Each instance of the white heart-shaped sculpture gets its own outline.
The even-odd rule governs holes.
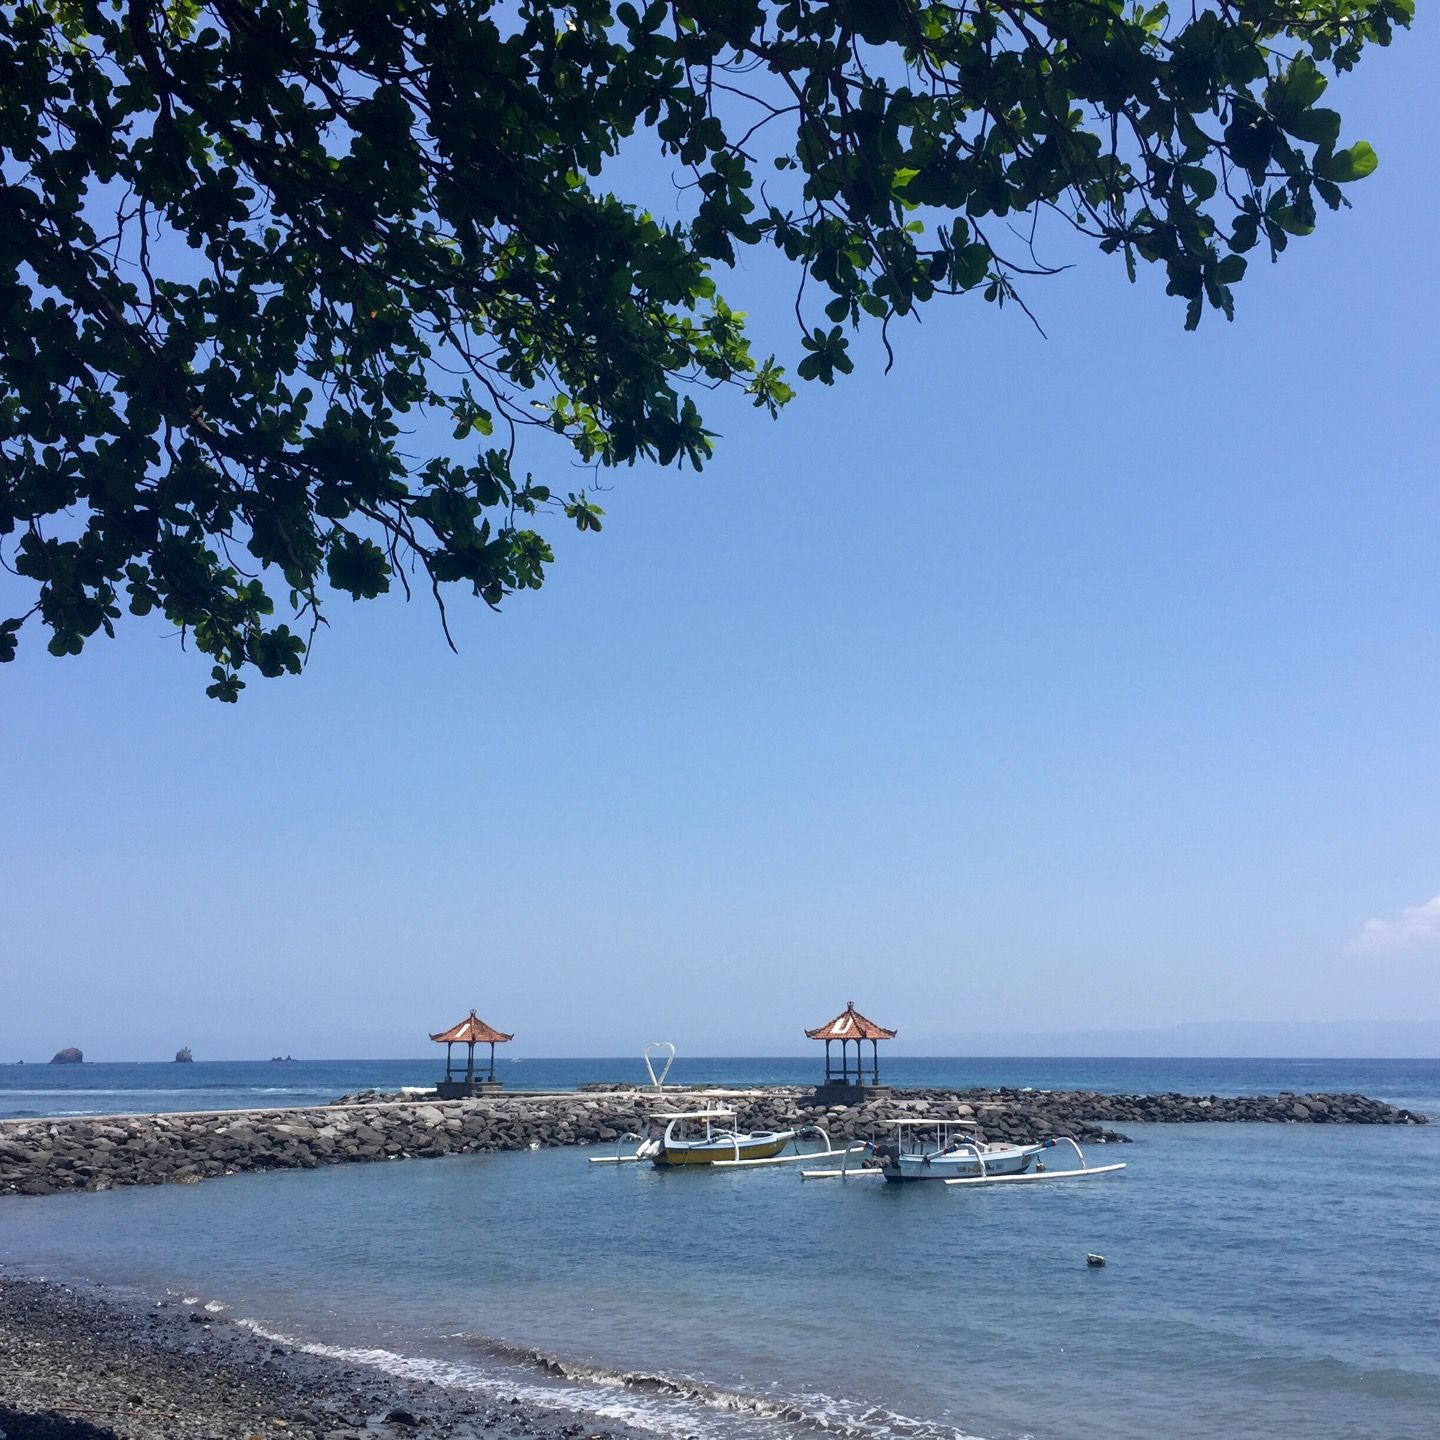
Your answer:
[[[652,1084],[657,1090],[661,1090],[675,1058],[676,1048],[672,1042],[652,1042],[645,1047],[643,1057]],[[657,1076],[651,1056],[665,1054],[667,1058],[658,1076]]]

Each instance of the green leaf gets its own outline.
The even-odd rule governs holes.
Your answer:
[[[993,256],[989,246],[983,243],[972,243],[964,246],[954,252],[951,270],[951,283],[959,289],[971,289],[986,279]]]
[[[1234,162],[1255,176],[1262,175],[1269,165],[1274,152],[1275,127],[1268,117],[1253,108],[1237,108],[1236,118],[1225,129],[1224,136]]]
[[[1284,128],[1290,129],[1288,122],[1313,106],[1327,88],[1327,80],[1307,55],[1298,57],[1268,90],[1267,96],[1271,110]]]
[[[1232,251],[1241,252],[1249,250],[1257,243],[1260,217],[1255,214],[1247,212],[1241,214],[1236,220],[1230,241]]]
[[[1337,111],[1322,108],[1306,111],[1288,123],[1282,122],[1285,129],[1298,139],[1324,147],[1333,147],[1338,138],[1341,125],[1341,117]]]
[[[1316,163],[1316,173],[1325,179],[1337,183],[1349,183],[1366,177],[1374,171],[1378,164],[1378,156],[1370,144],[1360,140],[1347,149],[1339,151]]]
[[[239,698],[239,691],[245,688],[245,683],[239,679],[237,675],[220,666],[215,666],[212,670],[213,683],[206,688],[207,697],[219,700],[224,703],[236,703]]]
[[[1267,215],[1289,235],[1302,236],[1312,233],[1314,228],[1313,215],[1309,215],[1298,207],[1290,205],[1279,205],[1272,210],[1267,208]]]
[[[327,569],[329,582],[336,589],[350,594],[356,599],[376,597],[389,589],[390,568],[383,551],[371,540],[343,532],[329,550]]]
[[[1214,267],[1212,273],[1217,281],[1225,285],[1237,284],[1243,277],[1247,268],[1247,262],[1243,256],[1232,254],[1221,259]]]

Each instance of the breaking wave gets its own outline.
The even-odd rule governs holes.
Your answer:
[[[815,1431],[856,1440],[976,1440],[972,1436],[948,1426],[905,1416],[881,1407],[859,1405],[826,1395],[803,1393],[790,1396],[769,1396],[726,1389],[697,1379],[647,1371],[614,1369],[559,1356],[539,1348],[515,1345],[481,1336],[470,1335],[463,1337],[469,1346],[502,1361],[530,1367],[559,1380],[665,1398],[714,1411],[759,1418],[804,1431]]]
[[[645,1371],[612,1369],[471,1333],[450,1337],[491,1364],[401,1354],[381,1347],[346,1346],[296,1339],[247,1318],[236,1322],[264,1339],[304,1352],[373,1367],[403,1379],[492,1394],[624,1424],[658,1434],[704,1435],[719,1440],[754,1440],[758,1420],[779,1435],[825,1435],[847,1440],[978,1440],[954,1428],[818,1394],[767,1396],[730,1390],[695,1379]]]

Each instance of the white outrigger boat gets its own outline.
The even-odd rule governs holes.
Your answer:
[[[866,1158],[852,1169],[847,1155],[840,1169],[802,1171],[802,1179],[878,1177],[896,1183],[937,1180],[954,1185],[993,1184],[1071,1178],[1087,1178],[1125,1169],[1123,1162],[1097,1166],[1089,1165],[1078,1143],[1068,1135],[1026,1145],[980,1142],[968,1133],[973,1122],[947,1118],[908,1118],[892,1121],[897,1133],[892,1143],[865,1146]],[[1064,1144],[1073,1149],[1079,1168],[1053,1170],[1047,1162],[1047,1153]]]
[[[658,1168],[705,1166],[728,1168],[784,1164],[862,1154],[868,1148],[860,1144],[837,1151],[831,1144],[828,1134],[817,1125],[777,1131],[743,1132],[737,1129],[734,1109],[716,1106],[698,1110],[654,1114],[645,1136],[630,1131],[618,1139],[616,1156],[590,1158],[590,1164],[617,1164],[648,1161]],[[824,1148],[800,1151],[799,1139],[810,1134],[822,1140]],[[632,1153],[620,1153],[626,1143],[639,1142]],[[787,1146],[794,1146],[792,1154],[783,1153]]]

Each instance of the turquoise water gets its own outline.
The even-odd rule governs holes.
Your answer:
[[[191,1110],[317,1104],[360,1089],[434,1085],[444,1066],[435,1055],[413,1059],[270,1062],[114,1062],[69,1066],[0,1064],[0,1116],[108,1112]],[[1226,1094],[1333,1089],[1357,1091],[1440,1113],[1440,1061],[1267,1059],[943,1058],[881,1055],[882,1079],[899,1086],[997,1086]],[[811,1057],[709,1058],[680,1055],[669,1077],[677,1083],[752,1084],[815,1084],[821,1073],[819,1049]],[[631,1056],[608,1059],[500,1059],[496,1072],[510,1088],[569,1089],[590,1081],[646,1082],[642,1060]]]
[[[1440,1128],[1197,1125],[1128,1127],[1137,1143],[1101,1155],[1128,1161],[1126,1172],[1089,1181],[980,1191],[803,1181],[790,1169],[670,1175],[644,1167],[587,1167],[579,1151],[552,1151],[234,1177],[208,1184],[29,1199],[0,1204],[0,1259],[36,1273],[181,1292],[275,1333],[404,1371],[625,1417],[663,1434],[787,1439],[826,1429],[858,1436],[1059,1440],[1088,1429],[1113,1438],[1434,1437],[1440,1408]],[[1337,1061],[1319,1088],[1368,1088],[1436,1106],[1435,1065],[1391,1073],[1397,1085],[1360,1087]],[[1103,1271],[1085,1267],[1087,1250],[1108,1256]],[[558,1358],[548,1369],[533,1363],[531,1349]]]

